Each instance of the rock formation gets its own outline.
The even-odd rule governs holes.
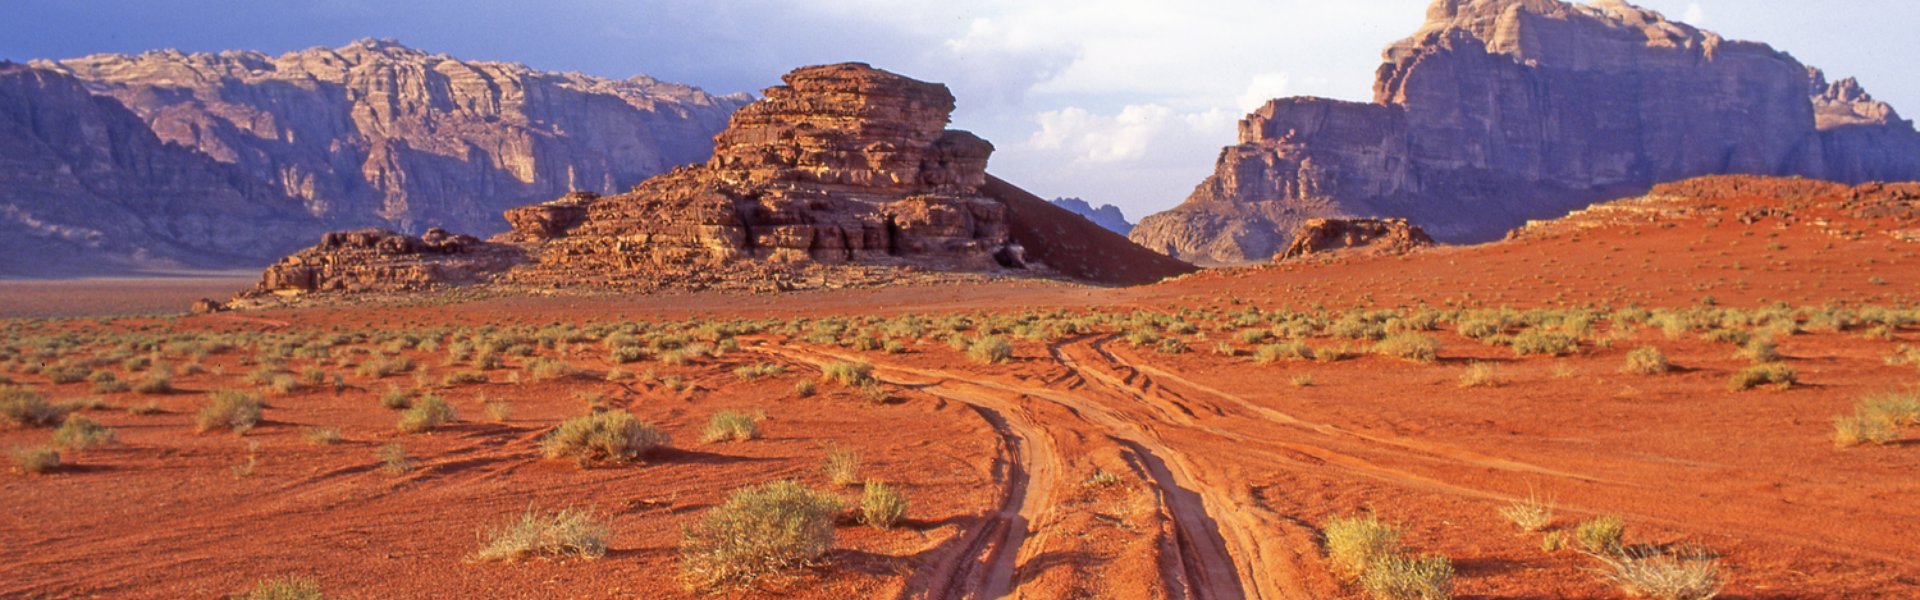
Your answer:
[[[337,292],[398,292],[419,291],[482,282],[520,262],[524,256],[518,247],[485,242],[470,236],[454,234],[435,227],[419,237],[378,229],[326,233],[320,244],[288,257],[269,267],[256,287],[240,295],[244,298],[280,293]]]
[[[956,101],[945,86],[917,81],[860,63],[801,68],[783,77],[785,84],[766,90],[764,99],[740,109],[716,139],[713,157],[703,165],[677,168],[620,194],[573,193],[557,200],[505,211],[512,230],[496,237],[494,246],[523,249],[528,260],[490,279],[507,287],[542,289],[589,287],[774,290],[886,282],[932,272],[1043,273],[1109,283],[1143,283],[1185,272],[1191,267],[1138,246],[986,174],[993,145],[969,133],[945,129]],[[366,239],[377,248],[400,243],[407,251],[370,251],[365,243],[326,243],[270,270],[260,289],[302,291],[365,288],[353,282],[329,287],[342,274],[349,278],[418,265],[422,253],[389,236]],[[397,271],[409,287],[470,274],[470,252],[430,262],[439,272]],[[503,266],[488,252],[483,266]],[[309,259],[320,259],[324,268],[316,274]]]
[[[1426,234],[1422,228],[1410,224],[1404,219],[1310,219],[1304,223],[1287,249],[1275,256],[1273,260],[1294,260],[1334,253],[1405,254],[1421,248],[1434,245],[1434,240]]]
[[[1083,217],[1109,230],[1121,235],[1128,235],[1135,225],[1127,220],[1120,208],[1110,204],[1102,205],[1097,208],[1082,198],[1057,198],[1049,201],[1053,204]]]
[[[1920,179],[1920,136],[1888,106],[1874,101],[1851,80],[1828,84],[1822,74],[1761,43],[1731,41],[1618,0],[1582,5],[1550,0],[1436,0],[1419,32],[1387,49],[1371,104],[1298,97],[1275,100],[1240,121],[1239,143],[1222,151],[1216,171],[1179,208],[1143,219],[1131,237],[1145,246],[1202,263],[1238,263],[1263,259],[1286,245],[1299,224],[1307,219],[1340,216],[1408,217],[1446,242],[1487,241],[1530,219],[1550,218],[1604,199],[1640,194],[1655,184],[1709,174],[1798,175],[1849,182]]]
[[[433,226],[489,234],[506,229],[497,216],[504,209],[574,191],[614,192],[679,165],[701,162],[709,156],[712,137],[747,97],[717,97],[691,87],[640,77],[616,81],[571,73],[542,73],[518,64],[464,61],[411,49],[393,42],[365,40],[337,49],[315,48],[274,57],[252,51],[194,55],[166,49],[137,55],[101,55],[7,67],[11,76],[78,81],[95,96],[58,93],[66,89],[13,89],[50,95],[11,104],[66,104],[52,109],[92,118],[62,123],[67,130],[29,129],[53,150],[68,155],[94,151],[86,146],[60,147],[87,131],[126,131],[127,116],[145,132],[95,140],[101,153],[141,164],[149,145],[135,136],[178,145],[194,157],[162,160],[195,186],[224,188],[217,196],[242,196],[296,222],[292,230],[233,226],[214,235],[230,238],[212,248],[195,232],[158,228],[159,241],[139,249],[98,248],[91,262],[212,266],[257,265],[297,248],[288,240],[309,240],[328,230],[379,226],[415,234]],[[62,205],[74,204],[59,189],[46,188],[51,193],[26,192],[0,206],[46,224],[39,229],[97,230],[105,238],[138,237],[115,224],[68,218]],[[95,171],[86,185],[104,189],[138,187],[137,175]],[[0,189],[45,185],[44,174],[0,177]],[[210,199],[205,206],[175,206],[190,215],[217,215],[230,209]],[[193,198],[184,188],[161,191],[167,197]],[[27,249],[35,253],[55,253],[52,242]],[[270,220],[244,213],[231,216],[239,222]],[[115,106],[113,110],[97,108],[96,96]],[[39,114],[15,110],[16,119]]]

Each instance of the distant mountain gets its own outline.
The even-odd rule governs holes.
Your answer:
[[[1079,198],[1057,198],[1049,201],[1053,204],[1083,217],[1109,230],[1122,235],[1128,235],[1134,227],[1133,223],[1129,222],[1118,207],[1108,204],[1095,208],[1088,202]]]
[[[624,80],[537,71],[518,64],[466,61],[412,49],[391,41],[362,40],[338,49],[316,48],[275,56],[239,51],[188,54],[170,50],[10,65],[1,70],[0,126],[7,127],[0,151],[24,157],[0,167],[0,226],[27,236],[5,242],[0,274],[32,273],[40,255],[62,255],[91,270],[259,265],[312,242],[324,231],[373,225],[417,233],[433,226],[485,234],[507,230],[502,210],[576,191],[613,193],[677,166],[705,161],[731,113],[751,98],[712,95],[696,88],[640,77]]]
[[[1435,0],[1422,29],[1387,49],[1372,104],[1299,97],[1275,100],[1240,121],[1238,143],[1222,151],[1215,171],[1180,207],[1143,219],[1130,236],[1142,245],[1192,261],[1216,265],[1266,260],[1287,245],[1304,220],[1322,217],[1404,217],[1444,242],[1493,240],[1530,220],[1557,217],[1599,201],[1644,193],[1655,184],[1711,174],[1793,175],[1847,182],[1920,179],[1920,135],[1888,105],[1874,100],[1852,79],[1835,82],[1765,44],[1729,40],[1619,0],[1581,4],[1547,0]]]

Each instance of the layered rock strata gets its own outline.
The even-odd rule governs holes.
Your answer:
[[[1131,237],[1145,246],[1193,261],[1226,265],[1264,259],[1287,245],[1301,222],[1313,218],[1360,216],[1411,218],[1444,242],[1488,241],[1531,219],[1552,218],[1600,200],[1641,194],[1655,184],[1711,174],[1795,175],[1847,182],[1920,179],[1920,133],[1851,80],[1829,83],[1822,74],[1761,43],[1733,41],[1617,0],[1599,0],[1589,5],[1547,0],[1437,0],[1419,32],[1387,49],[1371,104],[1296,97],[1271,101],[1239,123],[1239,143],[1222,151],[1215,171],[1176,209],[1143,219]]]
[[[1294,260],[1336,253],[1362,253],[1372,255],[1388,254],[1392,255],[1405,254],[1436,243],[1420,227],[1409,224],[1405,219],[1312,219],[1305,222],[1287,249],[1275,256],[1273,260]]]

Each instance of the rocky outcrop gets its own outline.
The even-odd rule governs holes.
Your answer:
[[[1124,236],[1129,234],[1135,225],[1127,220],[1120,208],[1110,204],[1102,205],[1097,208],[1082,198],[1057,198],[1050,201],[1054,205],[1081,216],[1108,230]]]
[[[258,285],[240,296],[248,298],[277,294],[301,294],[315,292],[412,292],[483,282],[517,264],[525,257],[518,247],[484,242],[471,236],[454,234],[434,227],[419,238],[388,230],[372,229],[326,233],[319,244],[283,259],[267,269]]]
[[[98,153],[140,165],[151,152],[145,138],[179,146],[161,164],[183,182],[159,195],[188,202],[175,207],[190,215],[215,215],[233,208],[224,198],[241,197],[295,223],[291,231],[233,225],[216,234],[231,239],[213,245],[197,239],[201,233],[158,228],[159,241],[130,250],[101,246],[89,262],[101,264],[259,265],[328,230],[374,227],[417,233],[434,226],[491,235],[507,228],[498,216],[505,209],[575,191],[613,193],[673,167],[707,160],[713,136],[746,97],[716,97],[695,88],[641,77],[625,80],[535,71],[519,64],[466,61],[407,48],[394,42],[365,40],[337,49],[316,48],[273,57],[256,52],[188,53],[166,50],[134,55],[101,55],[7,67],[10,76],[77,82],[94,95],[63,93],[71,88],[14,91],[46,94],[10,104],[34,103],[81,119],[26,131],[62,155]],[[117,224],[56,216],[70,200],[60,192],[14,202],[14,209],[45,223],[39,230],[92,230],[104,238],[140,238],[140,233]],[[137,188],[151,175],[94,171],[84,188]],[[45,186],[46,173],[0,177],[0,189]],[[233,220],[269,224],[270,219],[238,210]],[[39,255],[62,251],[51,242],[27,249]],[[100,131],[116,133],[103,139],[76,139]],[[41,113],[14,110],[18,119]],[[191,205],[195,196],[208,198],[203,206]]]
[[[1271,101],[1239,123],[1239,143],[1223,150],[1215,172],[1177,209],[1143,219],[1131,237],[1143,245],[1194,261],[1231,264],[1263,259],[1286,246],[1301,222],[1315,218],[1354,216],[1410,217],[1443,241],[1488,241],[1531,219],[1551,218],[1605,199],[1642,193],[1657,183],[1710,174],[1797,175],[1850,182],[1920,179],[1920,133],[1849,80],[1830,84],[1818,73],[1764,44],[1732,41],[1616,0],[1583,5],[1550,0],[1437,0],[1419,32],[1387,49],[1371,104],[1296,97]]]
[[[1331,254],[1401,255],[1435,244],[1422,228],[1410,224],[1404,219],[1312,219],[1305,222],[1287,249],[1273,257],[1277,261],[1294,260]]]
[[[780,290],[893,282],[933,273],[956,272],[1059,275],[1104,283],[1143,283],[1186,272],[1192,267],[1149,251],[986,174],[993,145],[969,133],[945,129],[955,101],[946,87],[852,63],[798,69],[760,100],[736,112],[705,165],[678,168],[619,194],[574,193],[550,202],[505,211],[512,228],[485,247],[518,249],[527,255],[524,264],[495,259],[494,252],[430,252],[402,237],[353,233],[347,241],[333,239],[268,271],[262,290],[360,290],[360,274],[395,271],[407,288],[446,283],[457,277],[521,289],[595,288]],[[488,278],[474,275],[480,267],[501,267]],[[330,288],[338,273],[351,281]],[[438,271],[413,269],[425,260]]]

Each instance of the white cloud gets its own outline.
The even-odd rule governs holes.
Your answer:
[[[1246,90],[1237,100],[1235,107],[1244,113],[1250,113],[1264,105],[1270,100],[1288,96],[1291,85],[1291,78],[1283,73],[1261,73],[1253,77]]]
[[[1700,26],[1704,25],[1708,17],[1706,11],[1702,5],[1696,1],[1688,4],[1682,18],[1682,21],[1695,26]]]

